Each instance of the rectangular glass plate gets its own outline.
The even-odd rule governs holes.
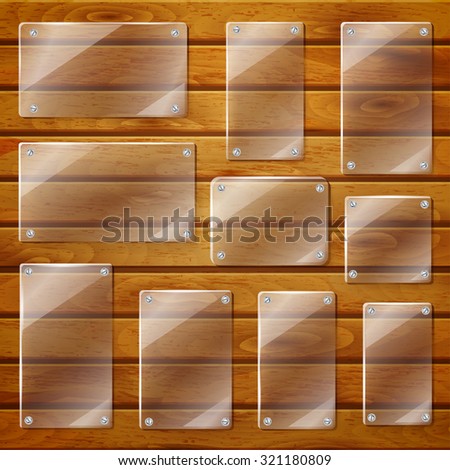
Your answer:
[[[364,353],[363,357],[364,421],[365,425],[426,425],[432,422],[432,305],[428,303],[365,303],[364,308]]]
[[[303,158],[304,99],[303,92],[303,24],[298,22],[244,22],[244,23],[227,23],[227,158],[231,160],[286,160]]]
[[[211,182],[211,260],[218,265],[323,265],[327,260],[327,233],[329,194],[327,180],[319,177],[218,177]]]
[[[128,241],[185,241],[190,239],[193,232],[195,201],[195,145],[190,143],[21,143],[19,150],[19,199],[20,203],[19,236],[20,241],[44,241],[48,242],[69,241],[103,242]]]
[[[258,298],[259,326],[258,349],[258,372],[259,389],[258,412],[259,428],[264,429],[331,429],[335,427],[335,296],[334,292],[261,292]]]
[[[107,264],[21,264],[20,269],[20,339],[21,344],[20,363],[20,425],[24,428],[105,428],[112,427],[113,418],[112,409],[113,392],[112,383],[113,336],[112,323],[112,266]]]
[[[187,43],[188,31],[185,23],[109,23],[105,22],[77,23],[22,23],[19,28],[19,112],[22,117],[179,117],[187,114]]]
[[[347,174],[423,174],[432,172],[432,24],[427,22],[414,23],[342,23],[341,34],[341,92],[342,96],[341,147],[342,173]]]
[[[425,283],[431,282],[431,260],[432,238],[431,228],[432,220],[432,201],[430,197],[408,196],[353,196],[346,198],[345,221],[346,219],[345,235],[346,283]]]
[[[227,429],[231,427],[232,415],[232,300],[230,291],[175,290],[167,291],[152,290],[140,292],[140,425],[142,429]]]

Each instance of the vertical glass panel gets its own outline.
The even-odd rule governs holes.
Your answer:
[[[213,180],[211,184],[211,260],[218,265],[320,265],[325,263],[328,255],[327,250],[328,196],[328,184],[325,179],[318,177],[309,178],[293,177],[221,177]]]
[[[303,132],[304,110],[303,87],[303,23],[243,22],[245,23],[227,23],[227,158],[233,160],[282,160],[303,158]]]
[[[230,291],[163,291],[153,290],[140,292],[140,425],[142,429],[229,429],[232,424],[232,300]]]
[[[346,228],[345,244],[346,258],[346,282],[351,283],[426,283],[431,282],[431,258],[432,236],[431,232],[432,214],[432,201],[430,197],[408,196],[370,196],[364,197],[358,196],[346,197]]]
[[[20,66],[19,71],[19,112],[22,117],[176,117],[187,115],[186,85],[187,81],[187,26],[183,23],[105,23],[101,22],[79,23],[22,23],[19,27]]]
[[[20,323],[21,343],[20,366],[20,424],[24,428],[110,428],[113,422],[112,405],[113,396],[112,377],[113,332],[112,327],[112,266],[107,264],[28,264],[20,266]]]
[[[259,297],[259,341],[258,345],[259,383],[258,417],[260,429],[331,429],[335,426],[335,294],[331,292],[260,292]]]
[[[403,174],[430,173],[432,169],[432,24],[426,23],[342,23],[341,40],[342,50],[341,61],[342,125],[342,171],[346,174]]]
[[[426,425],[432,423],[432,305],[428,303],[366,303],[364,307],[364,423],[368,425]]]
[[[185,241],[192,238],[193,231],[195,200],[195,145],[187,143],[22,143],[19,150],[20,213],[19,236],[21,241],[101,241],[105,242],[132,241]]]

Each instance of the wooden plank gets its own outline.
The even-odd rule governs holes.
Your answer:
[[[190,90],[217,88],[224,88],[226,84],[226,46],[206,45],[201,46],[190,45],[188,50],[189,62],[188,72],[189,76],[188,81]],[[307,46],[304,50],[304,65],[305,69],[304,84],[306,89],[322,88],[338,88],[340,84],[340,46]],[[0,63],[2,63],[2,70],[0,74],[0,89],[18,89],[18,46],[0,46]],[[450,87],[450,77],[448,73],[450,65],[450,47],[437,45],[433,49],[433,88]],[[149,79],[146,75],[136,73],[134,83],[141,84],[144,79]]]
[[[338,318],[337,327],[336,362],[341,363],[356,363],[361,362],[362,350],[362,321],[358,319],[348,319]],[[114,319],[114,362],[138,363],[138,347],[139,323],[137,318],[130,318]],[[234,322],[233,343],[233,359],[234,363],[255,362],[257,353],[257,318],[236,318]],[[15,319],[0,319],[0,361],[9,362],[18,360],[19,354],[19,321]],[[434,324],[433,347],[433,362],[449,362],[448,346],[450,339],[450,319],[435,319]],[[46,325],[47,330],[55,335],[62,335],[64,331],[55,321],[48,319]],[[73,322],[84,322],[74,318]],[[193,355],[195,352],[195,345],[193,345]],[[100,351],[96,357],[102,356]],[[137,309],[137,300],[135,304]]]
[[[450,36],[450,24],[447,3],[358,3],[358,5],[338,3],[333,5],[328,2],[320,3],[310,2],[306,3],[296,2],[283,3],[223,2],[216,2],[160,3],[124,3],[120,5],[112,5],[76,3],[64,3],[55,8],[53,3],[24,3],[20,4],[10,3],[3,6],[1,14],[3,21],[0,28],[0,37],[10,40],[17,39],[17,27],[20,22],[63,21],[83,22],[88,21],[128,21],[141,22],[182,21],[188,23],[190,41],[224,41],[225,33],[225,25],[227,21],[292,21],[292,18],[300,18],[305,24],[307,40],[325,41],[336,41],[340,34],[340,23],[346,21],[367,21],[367,17],[374,21],[431,21],[434,27],[434,36],[436,40],[448,40]]]
[[[0,92],[0,106],[2,110],[0,117],[0,126],[5,134],[17,133],[44,132],[51,134],[65,133],[76,134],[104,134],[112,133],[119,134],[174,135],[224,135],[225,127],[225,115],[226,95],[224,91],[194,91],[189,94],[189,111],[187,117],[181,118],[113,118],[102,119],[86,118],[67,118],[62,120],[53,118],[21,118],[18,113],[18,92]],[[340,129],[340,93],[336,91],[310,91],[305,93],[305,134],[318,133],[325,135],[332,133],[337,133]],[[438,91],[433,94],[433,117],[434,133],[443,133],[449,129],[450,103],[450,92]],[[419,99],[415,99],[410,105],[418,109],[426,104]],[[367,134],[371,134],[374,124],[372,121],[366,129]],[[390,117],[393,131],[397,129],[394,117]],[[266,92],[268,97],[272,92]]]
[[[339,408],[362,408],[362,364],[338,364],[336,368],[336,401]],[[139,397],[139,369],[137,364],[115,364],[113,372],[114,382],[114,409],[137,409]],[[257,407],[257,369],[255,364],[235,364],[233,368],[233,405],[235,409]],[[19,370],[17,365],[0,365],[0,408],[17,408],[19,404]],[[447,408],[450,401],[450,364],[433,364],[433,403],[434,409]],[[68,366],[53,365],[44,367],[45,372],[51,372],[52,368],[55,378]],[[44,366],[36,365],[34,367],[37,373]],[[95,366],[91,366],[87,370],[95,372]]]
[[[193,141],[197,149],[196,161],[197,165],[196,173],[197,181],[209,180],[219,175],[224,176],[237,176],[296,175],[315,176],[320,174],[325,177],[343,177],[340,168],[340,137],[310,136],[305,139],[305,156],[303,160],[278,161],[227,161],[226,156],[226,137],[170,137],[164,136],[158,137],[118,137],[114,136],[108,137],[69,137],[63,136],[53,137],[31,136],[24,136],[19,138],[11,137],[0,137],[0,178],[16,179],[18,175],[18,146],[20,142],[57,142],[61,141],[78,142],[89,142],[94,140],[101,142],[162,142],[166,141],[177,142]],[[443,178],[450,175],[450,137],[433,137],[433,173],[435,177]],[[376,180],[378,176],[370,176],[371,181]],[[385,137],[388,144],[391,138]]]
[[[0,438],[0,446],[7,448],[41,449],[48,447],[55,449],[112,449],[116,448],[139,449],[173,449],[175,442],[176,447],[194,449],[315,449],[319,448],[338,449],[448,449],[450,445],[450,410],[434,410],[432,424],[428,426],[365,426],[362,421],[362,412],[358,410],[337,410],[337,427],[332,430],[289,431],[289,432],[273,430],[268,432],[257,429],[257,410],[235,410],[233,414],[233,429],[217,432],[207,432],[200,430],[145,431],[139,428],[138,410],[115,410],[113,428],[105,431],[90,429],[39,429],[27,430],[19,427],[19,412],[14,410],[1,410],[0,415],[0,428],[2,432]]]

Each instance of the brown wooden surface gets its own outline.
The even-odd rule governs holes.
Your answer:
[[[1,217],[0,234],[0,448],[387,448],[450,448],[450,189],[450,3],[438,2],[410,3],[406,1],[383,3],[332,1],[322,2],[215,2],[170,0],[99,4],[84,2],[3,2],[0,6],[0,170]],[[216,268],[210,261],[208,243],[137,244],[65,243],[18,242],[17,144],[37,141],[113,141],[194,142],[197,152],[197,216],[209,216],[209,183],[216,176],[319,175],[329,179],[334,221],[343,213],[345,196],[396,194],[430,196],[433,200],[433,279],[431,284],[345,284],[343,269],[344,251],[340,228],[333,229],[328,264],[317,268]],[[183,21],[189,24],[189,116],[179,119],[25,119],[18,116],[18,94],[17,27],[21,21]],[[19,326],[19,264],[24,262],[109,263],[114,265],[114,428],[109,430],[24,430],[19,427],[18,398]],[[340,174],[340,23],[344,21],[431,21],[434,29],[433,68],[433,171],[425,175],[352,177]],[[228,289],[233,293],[234,311],[233,380],[233,428],[228,431],[140,431],[138,416],[138,298],[141,289]],[[331,290],[337,294],[337,428],[331,431],[260,431],[257,426],[257,319],[257,293],[264,290]],[[225,133],[225,22],[230,21],[289,21],[293,19],[305,22],[305,158],[293,161],[227,161]],[[429,426],[366,427],[362,423],[362,305],[366,302],[431,302],[434,310],[433,385],[433,423]]]

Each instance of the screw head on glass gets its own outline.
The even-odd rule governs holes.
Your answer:
[[[177,104],[173,104],[175,105],[172,105],[171,109],[172,113],[176,114],[179,113],[180,109],[178,105]]]
[[[349,205],[351,208],[355,208],[357,206],[357,202],[353,200],[350,200]]]
[[[295,35],[299,33],[299,29],[297,25],[296,27],[295,25],[291,27],[290,30],[293,35]]]
[[[178,37],[180,33],[178,29],[172,29],[171,32],[172,37]]]
[[[373,413],[369,413],[367,416],[367,420],[372,423],[376,421],[376,415]]]
[[[27,238],[34,238],[35,234],[35,231],[32,229],[28,229],[27,228],[26,233]]]
[[[31,267],[26,267],[24,271],[27,276],[33,275],[32,274],[33,272]]]
[[[218,186],[218,191],[223,192],[225,190],[225,186],[221,184]]]
[[[267,426],[271,426],[272,423],[272,419],[269,417],[265,417],[263,420],[264,425]]]
[[[330,426],[333,422],[334,421],[330,418],[324,418],[323,423],[326,426]]]
[[[324,257],[324,252],[322,251],[318,251],[316,254],[316,258],[319,259],[323,259]]]
[[[229,426],[231,421],[230,420],[229,418],[225,417],[221,419],[221,425],[225,427]]]
[[[227,295],[223,295],[221,298],[221,302],[224,304],[228,304],[230,301],[230,297]]]
[[[237,34],[240,32],[240,27],[236,25],[236,26],[233,27],[233,32]]]
[[[191,236],[191,232],[189,230],[185,230],[183,233],[183,236],[186,238],[190,238]]]
[[[295,147],[291,149],[291,155],[294,156],[298,156],[299,154],[300,153],[298,148]]]
[[[429,203],[427,200],[422,200],[420,203],[421,208],[426,209],[428,208],[430,204]]]
[[[38,110],[38,106],[34,104],[33,103],[30,107],[30,112],[32,113],[36,113]]]
[[[271,298],[268,296],[267,295],[264,299],[264,303],[268,304],[271,303]]]
[[[38,35],[38,31],[35,29],[31,29],[30,32],[30,36],[32,37],[36,37]]]
[[[347,35],[352,36],[355,34],[355,29],[351,27],[350,27],[348,28],[347,29]]]
[[[424,161],[420,163],[420,168],[424,170],[428,169],[428,163],[425,161]]]
[[[31,425],[33,423],[33,419],[32,416],[26,416],[24,419],[24,423],[27,425]]]
[[[223,251],[219,251],[217,254],[217,257],[219,260],[223,260],[225,257],[225,253]]]
[[[371,307],[369,307],[368,310],[367,309],[369,315],[374,315],[375,313],[375,308]]]
[[[359,275],[358,274],[356,270],[350,270],[348,274],[350,278],[354,279],[355,278]]]
[[[103,425],[107,425],[109,422],[109,418],[106,416],[104,416],[100,418],[100,423]]]
[[[154,421],[151,417],[147,417],[144,421],[144,422],[147,427],[151,427],[154,423]]]
[[[30,157],[34,155],[34,150],[32,149],[28,149],[26,153],[28,157],[29,156]]]
[[[146,303],[152,303],[153,299],[151,296],[146,296],[145,299]]]
[[[428,278],[429,276],[429,271],[425,270],[421,271],[421,277],[424,278]]]
[[[109,269],[105,267],[103,267],[102,269],[101,267],[100,274],[103,276],[107,276],[109,273]]]
[[[420,35],[424,37],[428,35],[429,33],[429,32],[428,28],[424,27],[421,27],[419,33],[420,31]]]
[[[186,157],[190,157],[192,153],[191,149],[187,148],[186,147],[183,151],[183,155]]]
[[[241,155],[241,149],[239,148],[233,148],[232,152],[233,156],[238,157]]]
[[[354,161],[351,161],[347,162],[347,168],[350,170],[352,170],[356,168],[356,163]]]
[[[316,187],[316,191],[320,193],[324,192],[325,188],[323,184],[317,184]]]
[[[429,307],[425,306],[421,309],[421,313],[424,315],[429,315],[430,311],[431,311]]]
[[[426,423],[428,423],[430,421],[431,417],[429,413],[423,413],[421,417],[422,421]]]
[[[324,304],[328,305],[332,303],[332,297],[328,296],[325,296],[323,299]]]

